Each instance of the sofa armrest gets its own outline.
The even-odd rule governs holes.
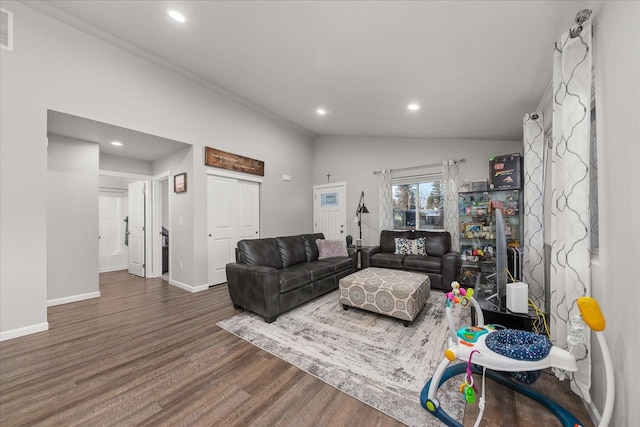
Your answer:
[[[349,247],[348,245],[347,249],[348,255],[352,260],[353,266],[353,271],[357,271],[358,257],[358,251],[353,247]]]
[[[252,266],[244,264],[234,263],[226,264],[226,270],[229,294],[234,305],[241,307],[256,313],[267,318],[279,315],[279,299],[280,295],[279,274],[279,270],[273,267],[259,266]]]
[[[442,286],[449,288],[451,282],[458,280],[461,268],[461,262],[460,253],[456,251],[452,251],[445,254],[442,258]]]
[[[381,246],[372,246],[368,247],[363,247],[361,250],[361,266],[363,269],[371,266],[370,258],[373,255],[381,252]]]

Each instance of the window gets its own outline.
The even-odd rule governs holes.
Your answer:
[[[419,229],[423,230],[444,228],[443,219],[443,210],[444,198],[442,188],[442,182],[439,176],[437,179],[423,177],[421,178],[414,178],[412,183],[410,179],[394,180],[392,187],[393,208],[394,220],[394,229],[399,230],[408,230]]]

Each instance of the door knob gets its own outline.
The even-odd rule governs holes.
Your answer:
[[[210,237],[213,235],[211,234],[207,235]]]

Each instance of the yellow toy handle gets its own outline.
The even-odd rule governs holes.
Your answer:
[[[594,299],[590,297],[581,297],[577,299],[577,304],[582,316],[584,321],[592,330],[597,331],[603,331],[605,328],[605,319],[599,306],[598,302]]]

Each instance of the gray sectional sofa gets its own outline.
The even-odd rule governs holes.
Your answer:
[[[356,263],[356,253],[350,253],[347,257],[342,256],[320,259],[316,240],[325,238],[322,233],[238,241],[236,253],[236,262],[227,264],[226,269],[229,293],[235,308],[241,308],[259,314],[268,323],[274,322],[279,314],[304,303],[314,298],[337,288],[339,279],[353,273]]]
[[[460,252],[451,249],[451,233],[444,231],[422,231],[418,230],[404,231],[393,231],[383,230],[381,234],[379,246],[362,248],[361,262],[363,268],[374,267],[397,269],[429,274],[431,289],[451,290],[451,282],[458,279],[460,273],[461,263]],[[394,253],[396,249],[395,238],[414,239],[426,237],[426,255],[400,254]]]

